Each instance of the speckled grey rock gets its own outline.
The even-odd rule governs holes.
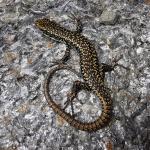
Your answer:
[[[104,10],[101,15],[100,18],[100,22],[107,25],[110,24],[111,25],[115,24],[117,20],[119,17],[118,13],[111,10]]]
[[[148,150],[150,146],[150,74],[150,16],[150,6],[144,4],[142,0],[135,4],[128,1],[116,0],[118,1],[106,0],[86,0],[82,1],[76,0],[42,0],[0,0],[0,150],[10,150],[14,149],[19,150],[76,150],[81,149],[86,150]],[[114,58],[121,58],[119,61],[120,66],[116,67],[114,71],[106,74],[106,85],[110,88],[113,100],[113,115],[110,124],[104,128],[93,133],[89,133],[77,130],[69,125],[49,108],[43,93],[43,83],[48,71],[54,67],[54,61],[58,61],[63,57],[66,47],[65,43],[59,42],[46,36],[34,26],[34,21],[39,18],[46,17],[55,20],[60,24],[70,30],[75,30],[76,26],[75,22],[69,17],[71,13],[81,18],[83,25],[83,35],[93,42],[97,51],[100,62],[111,64]],[[92,93],[82,90],[74,101],[74,110],[77,117],[83,121],[91,121],[101,114],[101,105],[98,98]],[[63,107],[67,98],[67,94],[70,90],[75,80],[81,80],[83,79],[72,72],[63,70],[56,73],[50,84],[50,93],[55,101]],[[71,46],[71,57],[67,64],[73,68],[80,74],[79,56],[77,50]],[[70,105],[66,111],[71,112]],[[119,20],[116,19],[119,11]]]

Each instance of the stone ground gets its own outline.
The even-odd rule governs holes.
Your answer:
[[[0,0],[0,150],[89,150],[148,150],[150,146],[150,53],[150,0],[114,0],[56,0]],[[106,84],[111,90],[113,101],[113,115],[111,123],[106,127],[94,133],[89,133],[77,130],[69,125],[49,108],[43,93],[43,83],[47,73],[53,66],[53,62],[62,58],[66,47],[65,44],[49,38],[48,36],[43,35],[41,31],[35,27],[34,21],[39,18],[45,17],[53,19],[63,26],[71,30],[76,30],[76,23],[70,18],[70,14],[80,17],[83,24],[83,35],[93,42],[96,48],[100,62],[111,64],[114,58],[121,58],[118,63],[121,64],[114,71],[106,74]],[[83,121],[89,121],[101,114],[101,106],[97,97],[93,94],[86,91],[81,91],[78,95],[78,100],[74,101],[74,108],[78,118]],[[51,93],[56,102],[63,105],[74,80],[81,79],[71,72],[66,70],[62,70],[55,75],[51,84]],[[72,47],[71,54],[71,59],[68,61],[68,65],[72,66],[76,71],[80,72],[79,58],[78,52]],[[66,110],[70,112],[70,107]]]

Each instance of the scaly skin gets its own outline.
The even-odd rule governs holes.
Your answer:
[[[52,107],[54,111],[67,121],[70,125],[80,130],[91,132],[99,129],[106,126],[109,121],[110,121],[111,115],[112,102],[110,94],[109,89],[105,87],[104,82],[104,72],[101,64],[98,63],[98,59],[96,51],[94,47],[87,38],[77,32],[71,31],[64,28],[57,24],[57,23],[44,18],[42,19],[38,19],[35,23],[38,28],[51,37],[55,38],[58,40],[66,42],[66,43],[75,46],[78,50],[79,48],[80,57],[80,61],[81,69],[84,81],[86,82],[92,91],[94,93],[99,97],[102,107],[102,112],[100,116],[94,121],[92,122],[83,122],[76,119],[59,107],[52,99],[49,93],[49,82],[53,74],[58,70],[62,69],[66,69],[68,68],[63,66],[61,67],[57,67],[53,69],[49,72],[44,85],[44,93],[50,107]]]

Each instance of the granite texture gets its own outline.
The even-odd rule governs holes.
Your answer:
[[[0,150],[95,150],[148,150],[150,146],[150,4],[149,0],[133,0],[115,0],[56,0],[0,0]],[[43,83],[47,73],[54,65],[54,61],[59,61],[63,56],[65,51],[66,45],[48,37],[35,27],[34,21],[39,18],[46,17],[55,20],[63,26],[71,30],[76,30],[76,23],[70,17],[71,13],[80,18],[83,24],[83,34],[94,43],[97,51],[100,62],[110,64],[115,59],[121,58],[118,63],[121,64],[114,71],[106,74],[106,84],[111,90],[113,101],[113,115],[111,123],[103,129],[99,130],[94,133],[89,133],[77,130],[69,125],[49,108],[43,93]],[[101,106],[97,97],[93,94],[86,91],[81,91],[74,103],[75,112],[78,118],[84,121],[91,121],[101,113]],[[67,70],[63,70],[56,73],[50,85],[51,89],[50,92],[54,99],[63,107],[65,101],[68,93],[74,81],[82,78]],[[80,73],[79,56],[75,48],[71,48],[71,59],[66,63]],[[66,111],[71,112],[70,106]]]

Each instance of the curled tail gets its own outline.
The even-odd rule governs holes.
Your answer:
[[[63,65],[59,66],[58,66],[50,70],[45,80],[44,87],[44,94],[49,105],[53,110],[56,113],[69,123],[72,126],[80,130],[90,132],[96,131],[104,127],[109,123],[111,115],[111,103],[106,102],[105,98],[103,96],[102,97],[98,91],[97,90],[96,94],[99,98],[101,103],[102,103],[102,112],[101,114],[95,121],[91,122],[83,122],[76,119],[64,110],[60,108],[60,106],[55,103],[52,98],[50,94],[49,93],[49,84],[51,79],[55,73],[57,71],[63,69],[69,70],[74,72],[75,74],[75,70],[67,66]]]

